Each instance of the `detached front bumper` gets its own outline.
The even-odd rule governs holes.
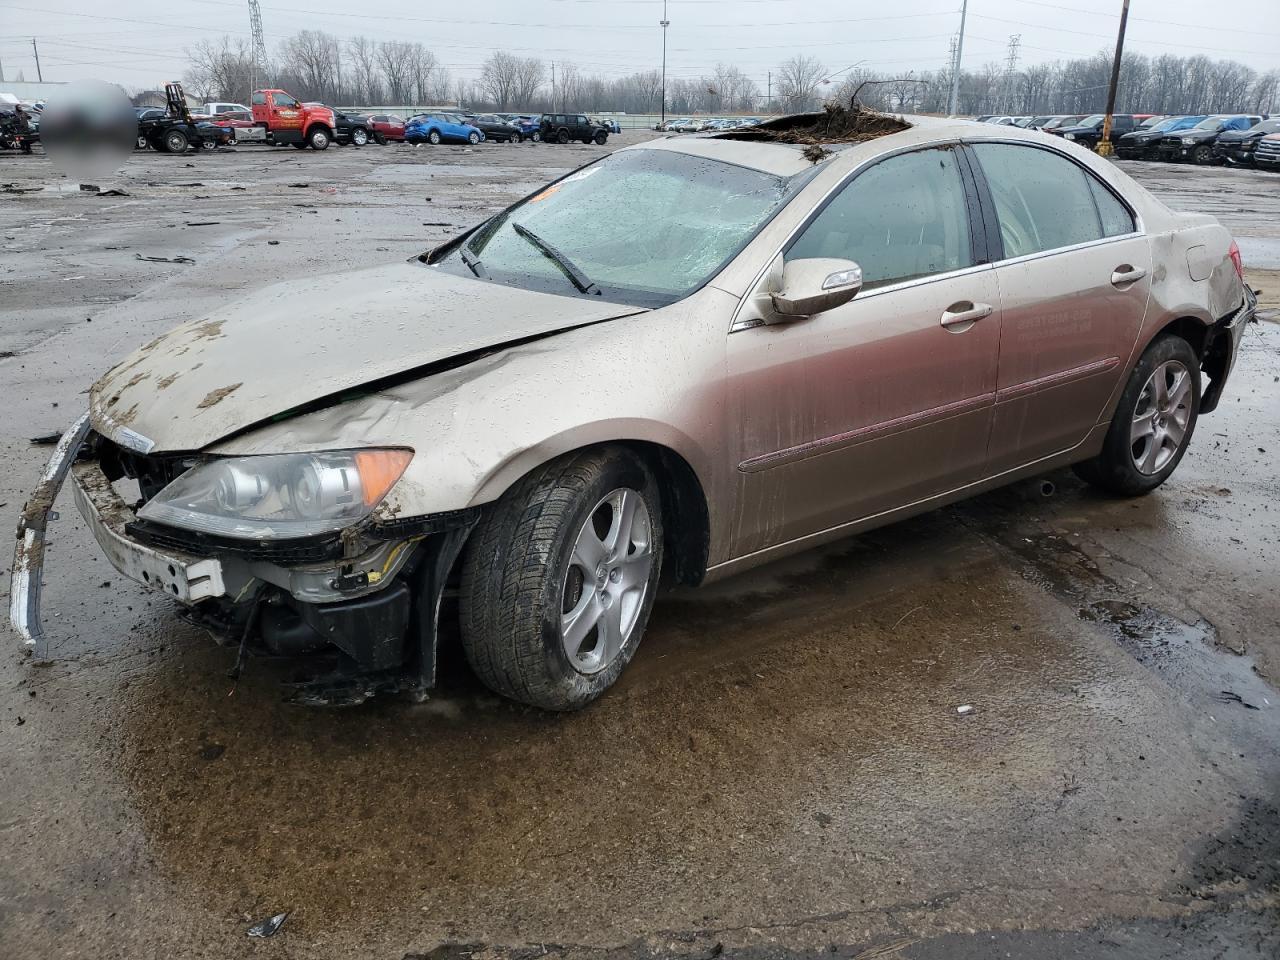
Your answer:
[[[60,439],[34,493],[22,511],[11,577],[10,621],[25,645],[31,646],[43,637],[40,612],[45,538],[56,497],[69,476],[76,506],[109,562],[120,574],[179,603],[185,617],[244,649],[279,656],[326,654],[333,669],[300,686],[294,699],[317,704],[355,704],[378,692],[411,690],[421,695],[435,684],[438,613],[447,578],[479,514],[475,509],[401,522],[391,537],[386,529],[369,535],[353,529],[344,555],[321,561],[282,561],[261,555],[254,546],[186,550],[176,534],[159,540],[138,522],[134,510],[112,486],[116,467],[99,459],[103,449],[85,414]]]
[[[28,500],[19,522],[11,582],[10,621],[25,644],[32,645],[43,636],[40,609],[45,539],[49,521],[58,517],[52,505],[70,473],[76,505],[94,537],[113,566],[126,577],[186,604],[226,594],[221,561],[174,551],[157,550],[129,538],[124,529],[133,514],[94,461],[76,462],[90,432],[88,414],[77,420],[59,441],[32,497]]]

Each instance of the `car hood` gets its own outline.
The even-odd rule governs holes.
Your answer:
[[[1189,138],[1197,140],[1211,140],[1221,135],[1221,132],[1208,130],[1195,130],[1193,127],[1185,130],[1169,134],[1168,136],[1178,138]]]
[[[1096,126],[1070,126],[1072,127],[1059,128],[1053,132],[1063,135],[1069,134],[1094,133],[1100,132],[1100,128]]]
[[[362,387],[400,377],[415,378],[479,352],[641,312],[641,308],[599,300],[535,292],[453,275],[414,261],[272,285],[172,331],[141,348],[101,378],[89,392],[93,427],[117,443],[142,452],[191,451],[298,408],[314,409]]]
[[[1219,142],[1239,142],[1261,138],[1262,134],[1247,130],[1240,131],[1235,130],[1222,132],[1218,137]]]

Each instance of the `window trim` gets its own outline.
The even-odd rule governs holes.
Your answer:
[[[984,206],[984,218],[988,218],[993,233],[994,251],[993,265],[997,267],[1024,262],[1101,245],[1145,236],[1145,226],[1138,211],[1108,183],[1078,159],[1050,145],[1025,141],[994,138],[965,139],[964,145],[966,152],[971,153],[973,171]],[[1063,247],[1056,247],[1014,257],[1006,257],[1002,238],[999,232],[997,211],[979,159],[974,151],[967,149],[976,144],[998,144],[1042,150],[1069,162],[1105,189],[1129,212],[1134,224],[1134,230],[1128,233],[1099,238]],[[1089,191],[1102,226],[1102,218],[1095,199]]]

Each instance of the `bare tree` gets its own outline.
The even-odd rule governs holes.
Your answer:
[[[232,100],[246,103],[255,83],[265,83],[266,78],[258,76],[249,44],[243,38],[233,41],[224,35],[220,40],[204,39],[187,49],[189,64],[184,76],[184,83],[192,93],[204,99]]]
[[[546,69],[542,61],[536,58],[520,58],[518,62],[513,93],[516,104],[526,105],[532,101],[546,77]]]
[[[392,104],[399,106],[409,105],[412,95],[412,85],[414,52],[411,44],[403,41],[382,41],[377,47],[377,61],[388,89],[388,97]]]
[[[485,96],[497,105],[498,110],[507,110],[514,101],[521,65],[521,59],[505,51],[494,51],[483,65],[479,85]]]
[[[796,55],[782,64],[779,70],[778,89],[788,111],[799,112],[812,108],[818,100],[817,93],[818,86],[826,73],[826,69],[818,59],[802,55]]]
[[[321,31],[303,30],[282,43],[282,72],[289,76],[297,88],[293,93],[304,98],[336,99],[340,64],[339,47],[335,38]]]
[[[350,81],[353,101],[360,103],[371,104],[379,103],[382,99],[382,82],[377,57],[377,44],[361,35],[347,41]]]

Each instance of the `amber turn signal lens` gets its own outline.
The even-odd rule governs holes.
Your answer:
[[[404,472],[413,456],[412,451],[400,449],[373,449],[356,451],[354,455],[355,464],[359,473],[365,506],[371,507],[381,501]]]

